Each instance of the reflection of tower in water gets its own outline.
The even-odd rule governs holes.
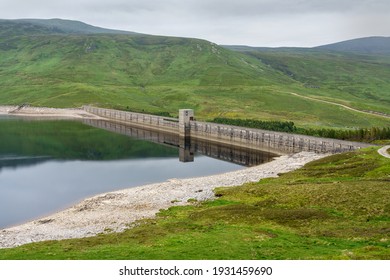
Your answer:
[[[182,162],[193,162],[194,160],[194,155],[195,153],[194,148],[191,144],[191,140],[190,137],[180,137],[179,140],[179,160]]]

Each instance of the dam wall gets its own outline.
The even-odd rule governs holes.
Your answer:
[[[192,109],[182,109],[179,113],[179,119],[151,115],[138,113],[84,106],[83,109],[88,112],[113,121],[127,124],[138,127],[168,132],[177,134],[181,137],[188,138],[193,138],[247,148],[256,150],[267,151],[279,154],[295,153],[305,151],[320,153],[336,153],[350,151],[372,146],[371,144],[356,142],[294,134],[257,129],[240,127],[206,122],[201,122],[194,120],[194,114]]]

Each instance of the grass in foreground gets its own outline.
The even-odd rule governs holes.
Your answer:
[[[279,178],[266,180],[232,188],[221,188],[216,191],[217,200],[183,207],[174,207],[160,212],[157,218],[139,222],[133,228],[121,233],[107,233],[91,238],[35,243],[12,249],[0,249],[0,259],[390,259],[390,160],[378,155],[374,147],[350,153],[335,155],[309,164],[299,170],[283,175]]]

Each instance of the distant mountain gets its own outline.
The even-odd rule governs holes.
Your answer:
[[[59,19],[18,19],[16,20],[0,20],[0,36],[5,37],[23,35],[53,35],[58,34],[62,35],[67,34],[79,34],[77,35],[86,34],[129,34],[134,35],[139,33],[132,32],[108,29],[97,27],[78,21],[67,20]]]
[[[390,54],[390,37],[369,37],[367,38],[362,38],[350,40],[332,44],[316,47],[315,49],[327,50],[331,51],[344,52],[349,52],[365,54],[383,54],[387,55]]]
[[[223,47],[227,49],[239,52],[244,52],[259,51],[264,52],[271,51],[269,52],[280,51],[303,51],[305,52],[312,49],[308,48],[298,47],[257,47],[242,45],[220,45]]]
[[[310,48],[286,47],[270,48],[272,47],[255,47],[240,45],[224,45],[225,48],[236,51],[241,52],[259,51],[264,52],[276,52],[274,51],[283,52],[290,52],[292,51],[297,52],[320,51],[342,52],[347,53],[361,54],[384,55],[390,55],[390,37],[368,37],[366,38],[361,38],[339,42],[331,44]]]

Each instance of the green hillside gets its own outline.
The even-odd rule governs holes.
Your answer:
[[[351,52],[342,52],[319,48],[310,49],[288,48],[274,49],[239,47],[230,47],[235,50],[256,58],[283,74],[290,77],[304,86],[297,93],[319,99],[338,103],[358,109],[378,112],[390,114],[390,74],[390,57],[383,54],[359,54]],[[361,49],[368,45],[367,41],[363,39],[364,44]],[[335,44],[342,50],[344,45]],[[345,48],[351,44],[347,43]],[[356,44],[356,50],[359,49]],[[388,49],[390,53],[390,45]]]
[[[153,113],[169,113],[175,116],[180,108],[194,108],[198,119],[211,119],[215,117],[248,118],[267,120],[293,121],[300,125],[326,127],[367,127],[388,125],[389,119],[352,111],[338,106],[303,98],[290,93],[313,95],[306,79],[316,80],[306,75],[313,75],[311,69],[302,69],[301,59],[295,59],[296,54],[286,56],[286,64],[303,77],[292,76],[281,66],[283,59],[278,53],[243,53],[230,50],[204,40],[132,34],[115,34],[111,31],[94,27],[78,22],[55,20],[25,20],[12,21],[0,20],[0,104],[17,104],[28,103],[35,106],[76,107],[86,104]],[[379,61],[372,61],[370,69],[362,69],[357,79],[370,86],[370,93],[363,91],[357,98],[350,94],[345,99],[338,96],[341,90],[332,88],[334,69],[326,69],[325,74],[328,85],[315,90],[314,95],[362,108],[389,113],[388,81],[382,81],[389,70]],[[308,63],[323,65],[314,55],[308,55]],[[354,67],[367,67],[364,63],[354,61]],[[374,69],[374,73],[364,79],[359,79]],[[346,84],[342,90],[352,85]]]

